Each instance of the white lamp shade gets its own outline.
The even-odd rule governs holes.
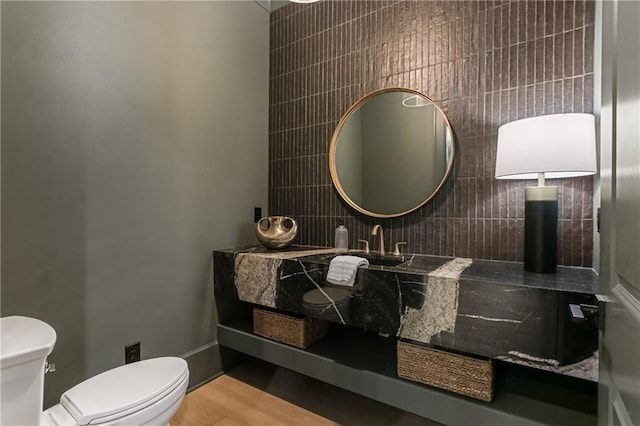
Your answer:
[[[536,179],[539,173],[545,173],[545,178],[562,178],[596,174],[597,168],[595,134],[595,120],[593,115],[573,113],[540,116],[511,122],[500,127],[498,133],[495,177],[499,179]]]

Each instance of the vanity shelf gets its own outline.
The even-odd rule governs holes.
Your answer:
[[[305,350],[295,348],[254,335],[250,316],[237,317],[218,325],[218,341],[221,346],[271,363],[395,407],[447,425],[556,425],[577,424],[585,426],[597,424],[596,410],[597,404],[597,384],[587,381],[550,373],[508,363],[498,362],[495,400],[490,404],[399,378],[396,373],[396,339],[382,337],[376,334],[351,327],[333,324],[329,334]]]

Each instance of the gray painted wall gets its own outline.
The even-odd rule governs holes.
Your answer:
[[[272,12],[289,4],[291,2],[288,0],[270,0],[269,3],[270,11],[272,11]]]
[[[51,358],[59,371],[46,376],[45,407],[57,402],[61,392],[83,379],[123,363],[123,346],[140,340],[143,358],[183,354],[214,346],[216,321],[210,275],[212,249],[253,242],[253,206],[267,207],[268,99],[268,13],[257,2],[2,2],[2,316],[17,314],[38,317],[55,327],[59,338]]]
[[[340,137],[336,147],[335,160],[336,168],[339,172],[338,177],[343,189],[353,202],[361,206],[363,205],[363,180],[362,157],[362,143],[361,108],[353,112],[340,131]]]
[[[363,161],[363,193],[369,210],[388,213],[406,211],[422,203],[439,184],[446,168],[444,157],[444,139],[435,144],[428,144],[427,140],[431,141],[437,139],[433,135],[444,137],[443,132],[436,132],[436,126],[443,127],[443,120],[435,121],[434,116],[438,111],[430,105],[418,108],[402,107],[403,93],[394,92],[375,99],[375,102],[368,102],[363,110],[363,120],[362,134],[366,144],[362,153]],[[393,169],[393,173],[383,171]],[[440,176],[436,181],[433,176]]]

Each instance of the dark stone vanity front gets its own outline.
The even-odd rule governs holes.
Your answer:
[[[333,286],[325,281],[330,261],[335,254],[332,249],[301,247],[284,251],[272,251],[259,247],[214,251],[214,281],[216,297],[220,299],[231,298],[284,311],[318,317],[386,335],[406,338],[454,350],[498,359],[597,381],[597,318],[587,316],[583,320],[572,316],[570,306],[596,306],[597,276],[592,269],[559,267],[556,274],[535,274],[524,271],[521,263],[417,255],[403,257],[396,266],[370,265],[359,270],[354,287]],[[317,303],[324,298],[327,304]]]

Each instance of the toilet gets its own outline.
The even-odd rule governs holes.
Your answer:
[[[156,358],[137,362],[112,369],[88,379],[63,393],[59,403],[43,412],[43,396],[46,359],[53,349],[56,339],[55,330],[45,322],[32,318],[17,316],[0,318],[0,374],[1,396],[0,425],[38,425],[42,426],[67,425],[167,425],[183,400],[188,383],[189,372],[185,360],[175,357]]]
[[[352,292],[342,288],[324,287],[322,290],[318,289],[314,289],[307,292],[303,295],[302,309],[304,314],[312,317],[340,323],[345,323],[349,322],[350,308],[349,308]]]

